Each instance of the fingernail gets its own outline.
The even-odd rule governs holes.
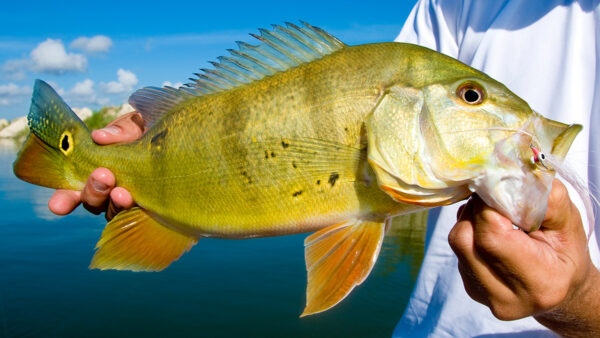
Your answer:
[[[115,126],[109,126],[102,129],[101,130],[106,132],[107,133],[112,135],[116,135],[120,133],[121,129]]]
[[[109,186],[101,182],[94,180],[93,179],[91,183],[92,185],[92,186],[97,192],[104,193],[108,191]]]

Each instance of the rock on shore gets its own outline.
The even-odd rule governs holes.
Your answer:
[[[9,122],[5,119],[0,119],[0,139],[9,139],[17,137],[23,134],[27,127],[27,119],[23,116]],[[110,116],[112,119],[132,111],[134,109],[128,104],[126,103],[120,106],[110,107],[106,109],[101,109],[97,114],[101,113]],[[73,110],[80,119],[84,121],[89,118],[94,114],[91,109],[85,107],[81,108],[73,108]]]
[[[12,121],[6,126],[0,130],[0,138],[13,138],[17,136],[17,135],[27,128],[27,121],[26,117],[20,117]]]

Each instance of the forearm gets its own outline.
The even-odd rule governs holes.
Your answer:
[[[600,273],[591,263],[589,270],[585,279],[579,287],[563,302],[559,306],[552,310],[539,315],[534,316],[537,321],[563,337],[600,337]]]

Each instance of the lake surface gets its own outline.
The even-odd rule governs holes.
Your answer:
[[[33,186],[16,179],[11,171],[15,150],[0,148],[0,209],[2,216],[0,223],[0,337],[244,337],[389,337],[403,312],[418,272],[423,253],[424,229],[393,227],[386,238],[377,263],[367,280],[338,305],[327,312],[303,318],[298,318],[305,304],[306,275],[304,261],[303,241],[306,235],[300,235],[244,240],[201,239],[193,249],[162,272],[146,273],[89,270],[88,266],[105,223],[104,216],[94,216],[81,209],[66,217],[53,216],[47,209],[47,201],[53,190]]]

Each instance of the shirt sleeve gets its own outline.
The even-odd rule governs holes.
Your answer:
[[[395,40],[397,42],[404,42],[416,44],[427,47],[455,58],[458,56],[457,32],[460,10],[463,6],[463,1],[423,0],[419,0],[412,10],[403,27],[400,33]]]

